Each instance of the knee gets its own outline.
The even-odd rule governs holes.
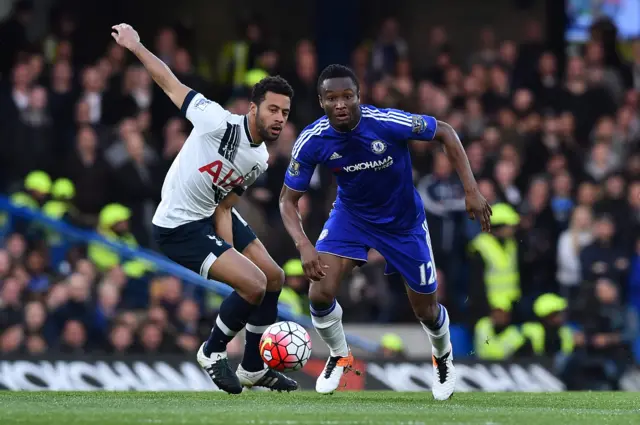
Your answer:
[[[440,312],[440,308],[439,303],[435,302],[433,303],[429,303],[414,309],[414,312],[418,320],[426,324],[430,324],[436,322],[438,318]]]
[[[274,292],[281,291],[283,287],[285,280],[285,274],[282,268],[278,267],[274,267],[274,268],[266,272],[266,277],[267,283],[266,290],[270,292]]]
[[[264,273],[260,270],[256,270],[252,275],[251,279],[250,277],[251,284],[246,286],[245,295],[245,299],[252,304],[257,305],[261,304],[265,294],[267,287],[267,279]]]
[[[330,289],[333,285],[327,285],[325,281],[320,282],[316,282],[312,281],[310,285],[309,294],[309,299],[310,303],[314,306],[321,306],[325,305],[328,306],[332,304],[336,294],[333,293]]]

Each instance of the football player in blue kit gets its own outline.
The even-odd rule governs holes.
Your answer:
[[[331,393],[337,389],[342,374],[350,368],[353,358],[347,345],[342,324],[342,309],[335,298],[344,275],[355,267],[366,263],[368,251],[375,248],[387,261],[386,274],[400,273],[405,280],[409,299],[415,314],[431,341],[434,373],[432,387],[434,399],[447,400],[453,392],[456,378],[449,332],[449,318],[446,308],[437,302],[436,270],[422,201],[414,186],[409,145],[409,140],[438,141],[454,165],[465,189],[467,211],[470,217],[481,222],[483,231],[490,231],[491,207],[479,191],[462,144],[451,126],[430,116],[411,114],[400,110],[382,109],[360,104],[358,80],[352,70],[340,65],[330,65],[321,74],[318,81],[319,101],[326,114],[301,132],[293,147],[291,160],[280,197],[280,209],[285,226],[300,253],[306,275],[311,281],[309,296],[314,327],[330,349],[330,356],[316,384],[316,392]],[[297,202],[307,189],[314,170],[320,164],[328,167],[337,178],[338,191],[336,200],[315,247],[306,236],[298,213]]]

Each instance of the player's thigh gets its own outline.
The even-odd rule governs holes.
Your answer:
[[[376,239],[374,248],[384,257],[387,262],[385,273],[390,274],[398,273],[403,276],[410,290],[419,294],[430,294],[435,293],[437,289],[436,266],[431,247],[431,243],[426,224],[424,224],[409,234],[392,234],[380,232],[373,233]]]
[[[329,304],[334,300],[339,290],[340,285],[344,278],[353,268],[361,263],[350,258],[341,257],[333,254],[324,253],[320,253],[320,261],[329,267],[325,269],[326,276],[318,281],[310,281],[309,296],[311,302],[320,304],[324,303]]]
[[[262,300],[267,284],[266,276],[253,262],[233,248],[229,248],[209,266],[209,277],[226,283],[232,287],[244,298],[252,304],[259,304]]]
[[[254,264],[265,274],[267,281],[267,291],[277,291],[282,288],[285,278],[283,270],[278,265],[268,252],[260,240],[255,238],[240,252]]]

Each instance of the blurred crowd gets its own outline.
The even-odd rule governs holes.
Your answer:
[[[448,28],[433,27],[425,46],[408,46],[395,19],[382,22],[378,36],[356,47],[350,64],[360,79],[362,102],[435,116],[455,127],[466,149],[482,193],[495,207],[494,232],[484,239],[477,224],[466,217],[463,188],[445,154],[432,143],[411,142],[415,182],[426,208],[438,273],[439,295],[457,325],[496,341],[517,327],[518,338],[530,339],[527,350],[540,354],[524,325],[536,322],[548,329],[571,325],[573,346],[589,351],[629,353],[635,341],[634,312],[640,311],[640,42],[635,42],[628,57],[619,56],[610,24],[595,25],[591,39],[563,61],[547,47],[539,22],[526,22],[519,42],[501,39],[491,27],[481,30],[472,55],[459,55],[448,42]],[[0,132],[3,140],[0,161],[0,189],[16,203],[128,245],[154,248],[149,228],[165,173],[188,136],[190,127],[138,63],[115,43],[108,44],[99,60],[83,64],[75,42],[76,16],[61,10],[53,17],[50,34],[33,44],[24,32],[32,15],[28,2],[19,1],[12,15],[0,25],[0,38],[13,40],[0,53]],[[0,219],[0,352],[24,351],[36,353],[51,349],[74,352],[102,350],[112,352],[192,351],[208,332],[220,298],[162,273],[149,264],[121,256],[101,245],[85,245],[5,214]],[[189,48],[171,27],[160,28],[154,40],[142,40],[171,67],[180,80],[239,114],[248,112],[250,86],[268,74],[280,74],[289,80],[295,91],[291,117],[279,140],[270,146],[269,169],[244,196],[238,208],[288,276],[285,301],[302,314],[308,310],[297,252],[281,223],[277,200],[297,133],[324,113],[317,103],[316,80],[320,70],[313,41],[301,39],[289,53],[273,48],[258,22],[249,22],[237,36],[222,47],[216,73],[200,72]],[[368,264],[350,275],[341,295],[346,321],[414,322],[399,277],[383,275],[384,259],[372,250]],[[318,169],[299,206],[309,238],[317,238],[336,194],[331,172]],[[410,49],[419,49],[428,66],[414,66]],[[484,357],[505,358],[517,353],[503,350]]]

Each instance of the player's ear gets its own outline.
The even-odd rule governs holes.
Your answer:
[[[252,102],[250,102],[250,108],[249,110],[250,114],[254,116],[254,117],[257,116],[258,106],[256,103]]]
[[[321,95],[318,95],[319,105],[320,103],[321,108],[325,109],[324,108],[323,101]]]

